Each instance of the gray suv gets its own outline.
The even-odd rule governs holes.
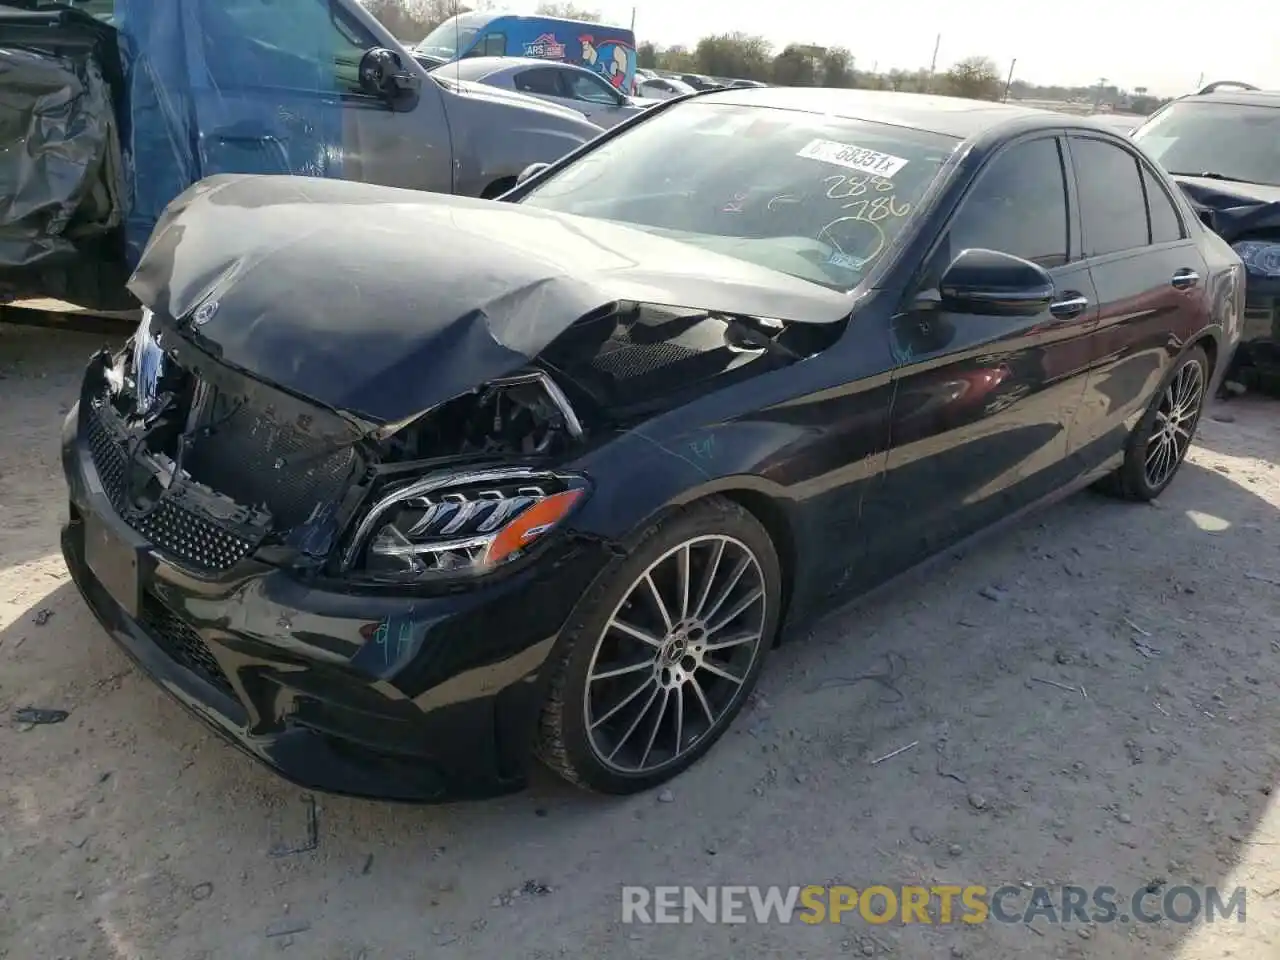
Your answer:
[[[0,134],[0,183],[16,184],[16,197],[0,206],[0,302],[51,297],[98,311],[136,307],[123,285],[165,206],[194,182],[220,173],[299,174],[477,197],[496,197],[514,185],[520,172],[535,162],[553,162],[602,132],[580,113],[513,92],[434,78],[357,0],[293,0],[289,4],[236,0],[184,4],[184,14],[201,22],[183,27],[166,4],[127,3],[128,15],[114,21],[121,0],[0,0],[0,91],[9,110]],[[47,104],[65,102],[67,114],[51,124]]]

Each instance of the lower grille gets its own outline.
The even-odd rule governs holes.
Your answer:
[[[139,622],[161,649],[179,665],[190,670],[207,682],[232,698],[236,696],[234,688],[209,647],[196,630],[179,617],[152,594],[146,593],[143,597],[139,618]]]
[[[253,546],[250,542],[170,500],[161,500],[151,511],[140,514],[125,509],[128,456],[103,422],[98,407],[91,406],[88,413],[88,441],[91,457],[106,494],[113,507],[132,528],[142,535],[165,556],[198,572],[215,573],[229,569],[247,556]]]

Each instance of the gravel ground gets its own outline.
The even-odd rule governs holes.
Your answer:
[[[1280,424],[1275,403],[1245,398],[1216,410],[1183,472],[1156,506],[1130,506],[1084,493],[818,627],[810,639],[775,652],[751,707],[707,759],[661,793],[620,800],[588,797],[542,775],[527,794],[482,804],[419,808],[304,795],[211,736],[131,666],[96,624],[70,585],[55,544],[65,499],[56,436],[94,337],[0,327],[0,956],[24,960],[222,960],[290,955],[317,960],[445,957],[987,957],[1209,958],[1277,956],[1280,820],[1270,796],[1280,770],[1277,689],[1280,636]],[[853,883],[1110,885],[1126,892],[1145,885],[1208,884],[1248,888],[1246,924],[869,925],[854,916],[840,925],[621,925],[621,884]],[[14,721],[12,711],[28,705],[69,710],[66,722],[31,727]],[[305,843],[312,803],[317,826],[314,850],[273,857],[273,848]],[[881,683],[851,679],[892,664],[894,677]],[[870,761],[913,742],[917,746],[877,765]]]

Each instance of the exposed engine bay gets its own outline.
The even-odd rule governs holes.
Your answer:
[[[377,455],[385,463],[449,456],[527,456],[557,458],[608,430],[623,428],[735,381],[785,366],[833,343],[841,328],[815,328],[753,318],[730,317],[636,304],[618,304],[574,324],[541,353],[533,369],[495,380],[435,408],[387,438]]]
[[[348,541],[344,570],[360,564],[382,578],[452,570],[485,560],[500,521],[568,496],[576,486],[555,472],[586,446],[725,385],[788,365],[833,343],[843,325],[814,326],[617,303],[572,325],[524,369],[488,381],[399,424],[372,425],[200,358],[180,334],[155,333],[148,313],[125,352],[102,358],[103,392],[93,403],[96,460],[117,479],[116,507],[131,523],[199,570],[223,569],[259,547],[277,549],[279,562],[322,568],[339,542]],[[378,530],[350,532],[373,514],[383,518]],[[150,518],[178,510],[162,533]],[[201,523],[209,528],[192,539],[182,530]]]

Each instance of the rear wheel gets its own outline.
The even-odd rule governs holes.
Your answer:
[[[1130,436],[1123,465],[1099,486],[1107,492],[1125,499],[1148,501],[1158,496],[1170,483],[1183,462],[1191,444],[1203,409],[1209,377],[1209,366],[1206,354],[1200,347],[1194,347],[1181,357],[1170,376],[1157,393],[1144,416]]]
[[[572,782],[603,793],[627,794],[645,790],[676,776],[703,755],[731,724],[755,683],[778,626],[782,581],[776,551],[765,529],[743,507],[718,497],[691,505],[648,529],[628,557],[586,597],[575,612],[553,663],[552,688],[541,719],[538,753],[547,765]]]

